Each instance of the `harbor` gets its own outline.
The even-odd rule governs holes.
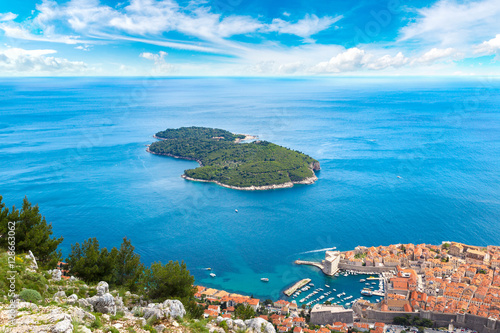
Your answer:
[[[365,299],[371,302],[377,303],[381,301],[385,294],[385,280],[383,275],[359,273],[355,271],[340,271],[332,276],[320,275],[311,266],[303,268],[311,271],[311,278],[309,282],[301,287],[295,289],[285,300],[296,303],[300,307],[304,306],[308,307],[312,307],[317,304],[334,304],[343,306],[345,308],[351,308],[354,303],[358,300]]]

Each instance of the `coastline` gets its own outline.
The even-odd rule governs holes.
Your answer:
[[[315,170],[320,170],[319,163],[318,162],[310,164],[309,170],[312,172],[312,176],[304,179],[300,181],[292,181],[281,184],[258,186],[241,187],[224,184],[218,181],[212,180],[206,180],[189,177],[184,174],[181,175],[181,178],[191,181],[210,183],[214,183],[220,186],[227,188],[238,190],[248,191],[265,190],[273,190],[277,189],[290,188],[296,185],[310,185],[315,183],[318,179],[315,173]],[[155,155],[172,157],[178,159],[182,159],[194,161],[198,162],[201,168],[203,166],[202,162],[197,159],[187,157],[183,157],[170,154],[167,153],[163,154],[152,152],[149,148],[150,145],[147,145],[146,151],[150,153]],[[242,139],[237,138],[234,142],[239,143],[246,140],[256,139],[259,137],[247,134],[241,134],[246,136]],[[169,140],[167,139],[161,138],[154,135],[152,136],[159,140]]]
[[[309,177],[301,181],[297,182],[288,182],[281,184],[258,186],[240,187],[224,184],[218,181],[208,180],[197,179],[189,177],[183,174],[181,177],[187,180],[199,182],[214,183],[220,186],[232,189],[239,190],[249,191],[262,190],[270,190],[286,188],[290,188],[297,184],[309,185],[314,183],[318,178],[314,175],[313,177]]]
[[[240,135],[245,135],[245,138],[241,139],[239,138],[235,139],[234,143],[240,143],[240,142],[249,140],[258,139],[258,136],[255,136],[247,134],[242,134]]]

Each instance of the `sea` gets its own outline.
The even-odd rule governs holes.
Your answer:
[[[73,244],[95,236],[102,247],[119,246],[124,237],[130,238],[143,263],[185,261],[198,284],[265,299],[290,299],[282,294],[284,289],[302,278],[311,278],[316,287],[325,285],[357,298],[365,284],[358,281],[366,276],[326,277],[317,268],[293,264],[296,259],[322,260],[325,249],[350,250],[360,245],[373,246],[403,243],[440,243],[444,241],[457,241],[477,245],[500,244],[500,80],[487,77],[362,77],[280,78],[188,78],[0,78],[0,194],[7,205],[20,207],[24,197],[39,205],[41,212],[52,225],[54,236],[63,236],[62,251],[67,256]],[[146,148],[157,131],[183,126],[207,126],[252,135],[307,154],[319,160],[321,166],[316,184],[269,191],[238,191],[211,184],[187,181],[180,177],[184,170],[197,167],[196,162],[148,154]]]

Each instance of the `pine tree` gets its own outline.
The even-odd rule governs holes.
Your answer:
[[[114,282],[118,285],[122,285],[133,291],[137,289],[137,282],[140,276],[144,270],[144,265],[140,261],[140,256],[134,252],[135,248],[131,243],[131,241],[125,237],[120,247],[120,249],[117,253],[114,265]]]
[[[61,258],[61,252],[57,250],[58,245],[63,241],[62,237],[56,239],[51,237],[53,233],[51,224],[40,214],[38,205],[33,206],[25,196],[22,207],[20,211],[13,207],[11,211],[1,202],[2,198],[0,195],[0,246],[7,249],[7,237],[9,222],[15,222],[15,249],[17,253],[26,253],[31,250],[37,259],[42,267],[53,268]]]

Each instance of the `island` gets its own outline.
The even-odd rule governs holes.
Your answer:
[[[213,182],[224,187],[241,190],[263,190],[292,187],[296,184],[313,184],[317,179],[315,171],[320,169],[319,162],[306,154],[265,141],[257,140],[259,138],[248,135],[237,134],[221,129],[192,126],[165,130],[157,133],[153,136],[159,140],[148,146],[147,151],[153,154],[196,161],[201,165],[194,169],[185,170],[182,177],[187,180],[206,182]],[[244,142],[253,139],[254,141]]]

